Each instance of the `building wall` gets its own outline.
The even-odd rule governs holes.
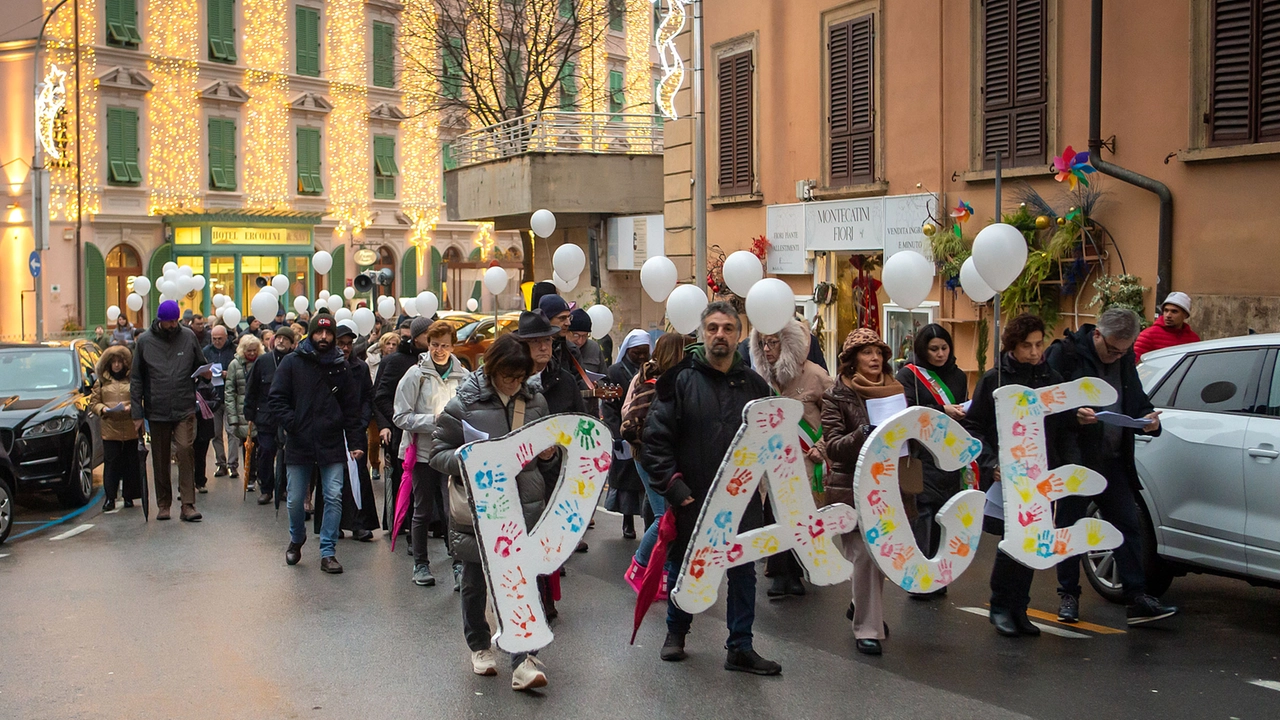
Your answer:
[[[962,198],[975,207],[975,217],[964,230],[969,238],[995,216],[993,179],[974,165],[976,118],[981,118],[975,22],[981,9],[980,0],[863,0],[858,2],[738,0],[707,0],[704,11],[707,76],[708,243],[732,253],[765,231],[766,205],[797,202],[796,181],[818,179],[817,198],[938,192],[948,208]],[[1115,153],[1104,150],[1105,159],[1168,184],[1174,198],[1173,289],[1190,293],[1204,309],[1192,319],[1203,336],[1213,336],[1255,330],[1280,330],[1280,318],[1267,312],[1233,322],[1244,306],[1272,306],[1280,295],[1273,269],[1280,260],[1280,245],[1271,240],[1280,213],[1269,197],[1279,164],[1280,148],[1270,144],[1229,151],[1200,149],[1206,65],[1194,53],[1206,43],[1208,1],[1133,0],[1105,4],[1101,136],[1115,136]],[[877,170],[875,180],[849,193],[823,194],[825,107],[826,20],[865,13],[876,13],[876,90]],[[1048,161],[1069,145],[1086,149],[1088,128],[1090,3],[1048,0]],[[719,47],[744,42],[755,50],[754,152],[757,195],[728,202],[716,201],[718,103],[715,60]],[[1157,201],[1154,195],[1096,173],[1092,178],[1106,190],[1105,204],[1093,214],[1115,237],[1106,272],[1137,274],[1151,290],[1146,297],[1147,311],[1155,312]],[[689,122],[669,123],[667,167],[668,243],[686,236],[691,150],[677,140]],[[1012,180],[1025,180],[1051,201],[1066,190],[1049,173],[1047,160],[1044,168],[1020,168],[1006,173],[1004,211],[1017,210],[1008,198]],[[942,317],[974,320],[974,307],[962,293],[934,289]],[[954,324],[962,351],[971,348],[973,329]],[[1063,315],[1066,324],[1090,321],[1091,308]],[[811,288],[812,276],[786,276],[799,293]],[[1080,292],[1083,307],[1094,294],[1091,286]],[[690,32],[681,37],[687,59]],[[687,112],[688,90],[679,95]]]

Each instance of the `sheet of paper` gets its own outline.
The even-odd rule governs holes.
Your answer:
[[[886,398],[876,398],[865,400],[870,424],[874,426],[878,426],[889,420],[892,416],[908,408],[906,395],[900,393]]]
[[[220,363],[213,363],[211,368],[212,376],[211,384],[215,387],[223,386],[225,382],[224,369]]]
[[[584,369],[586,376],[594,383],[599,381],[606,377],[606,375],[601,373],[597,373]]]
[[[210,363],[201,366],[194,371],[191,376],[193,378],[197,377],[207,372],[211,372],[215,365],[214,363]]]
[[[960,406],[966,413],[969,412],[972,403],[972,399],[961,404]]]
[[[1096,412],[1097,420],[1102,423],[1120,427],[1140,430],[1146,427],[1150,421],[1144,418],[1133,418],[1123,414],[1106,411]]]
[[[109,407],[104,410],[105,413],[114,413],[127,412],[127,408],[125,403],[122,401],[116,404],[116,405]]]
[[[490,435],[483,431],[478,430],[465,421],[463,421],[464,444],[474,442],[488,440]]]

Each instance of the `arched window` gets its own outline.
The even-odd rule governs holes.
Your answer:
[[[463,257],[459,249],[455,246],[450,246],[445,251],[443,255],[443,261],[451,265],[454,265],[463,261]]]
[[[112,248],[106,256],[106,283],[105,306],[117,305],[129,322],[137,325],[141,318],[141,313],[128,310],[126,300],[131,291],[131,279],[144,274],[140,257],[132,246],[122,243]]]
[[[520,262],[522,259],[521,249],[515,245],[506,250],[505,255],[505,260],[515,262]]]

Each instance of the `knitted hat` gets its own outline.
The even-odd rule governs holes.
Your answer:
[[[1168,304],[1172,304],[1186,312],[1189,317],[1191,314],[1191,299],[1186,293],[1174,291],[1169,294],[1161,305],[1161,308]]]
[[[592,327],[592,320],[585,310],[579,308],[572,311],[568,330],[572,332],[590,332]]]
[[[336,333],[337,322],[331,314],[326,310],[320,310],[312,319],[308,331],[308,335],[313,335],[320,330],[328,330]]]
[[[432,324],[432,320],[428,317],[420,316],[413,319],[409,326],[411,339],[415,339],[420,335],[427,332]]]
[[[274,333],[276,337],[285,337],[293,343],[297,343],[297,338],[292,328],[286,326],[282,326],[275,331]]]
[[[177,321],[180,316],[180,308],[177,302],[173,300],[164,300],[158,307],[156,316],[158,320],[165,322]]]
[[[558,315],[570,311],[569,305],[563,298],[558,295],[551,294],[543,296],[538,302],[538,309],[547,320],[552,320]]]

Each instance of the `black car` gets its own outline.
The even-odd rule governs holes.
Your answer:
[[[33,344],[0,344],[0,447],[8,456],[15,471],[11,490],[17,493],[39,490],[53,490],[66,507],[78,507],[87,503],[94,493],[92,469],[102,461],[100,419],[88,411],[99,349],[87,340]]]
[[[0,545],[8,538],[12,528],[14,506],[13,502],[14,492],[14,480],[16,472],[3,447],[0,447]]]

